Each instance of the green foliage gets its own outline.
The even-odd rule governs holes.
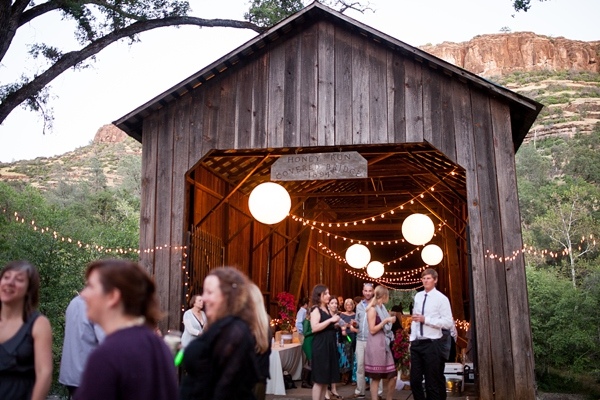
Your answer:
[[[569,281],[562,278],[550,271],[535,270],[529,267],[527,274],[530,303],[532,333],[537,367],[541,370],[546,370],[550,367],[570,367],[576,372],[581,372],[595,367],[600,356],[600,343],[597,330],[600,323],[600,315],[597,308],[600,304],[598,296],[592,292],[585,291],[572,287]]]
[[[244,16],[247,20],[263,27],[269,27],[274,25],[288,16],[300,10],[304,7],[302,0],[252,0],[251,2],[249,11]]]
[[[600,159],[597,154],[600,146],[600,126],[591,134],[579,134],[570,139],[555,137],[528,143],[522,146],[516,156],[518,183],[524,242],[538,249],[548,249],[559,255],[551,257],[544,255],[526,255],[528,288],[537,380],[540,390],[556,392],[599,394],[600,360],[600,253],[595,243],[600,233],[600,192],[599,179]],[[559,252],[570,249],[564,255]]]
[[[61,392],[57,380],[64,333],[64,313],[69,301],[83,287],[85,266],[91,261],[105,256],[118,257],[113,253],[107,254],[92,247],[79,246],[77,242],[109,248],[137,249],[139,245],[139,200],[130,195],[124,196],[125,192],[111,189],[91,190],[87,182],[72,184],[61,182],[55,191],[44,194],[37,189],[26,185],[11,185],[0,182],[0,266],[17,259],[26,259],[36,265],[40,272],[41,280],[40,311],[50,319],[53,331],[54,384],[52,392]],[[117,256],[137,259],[137,252]],[[19,220],[14,216],[18,212]]]

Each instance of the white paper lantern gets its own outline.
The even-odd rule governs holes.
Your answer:
[[[437,265],[442,261],[443,257],[443,253],[442,249],[438,246],[434,244],[431,244],[424,247],[421,253],[422,260],[428,265]]]
[[[367,275],[373,279],[377,279],[381,277],[385,271],[384,266],[381,262],[377,261],[371,261],[367,266]]]
[[[405,239],[410,243],[414,245],[422,245],[430,241],[433,237],[435,229],[433,222],[427,215],[415,213],[411,215],[404,220],[402,226],[402,233]]]
[[[291,208],[291,199],[289,194],[283,186],[273,182],[265,182],[255,187],[251,193],[248,200],[248,206],[253,217],[260,222],[264,224],[270,225],[278,223],[288,216]]]
[[[346,251],[345,255],[346,261],[352,268],[356,268],[358,269],[363,268],[370,262],[371,256],[369,249],[365,245],[359,244],[352,244]]]

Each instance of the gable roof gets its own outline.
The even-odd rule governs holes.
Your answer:
[[[159,109],[183,96],[207,81],[225,72],[244,59],[248,58],[269,44],[281,41],[319,20],[325,20],[356,32],[376,42],[384,44],[393,51],[397,51],[405,57],[409,57],[425,65],[428,64],[454,78],[470,84],[481,89],[491,97],[503,98],[509,105],[511,118],[513,142],[515,150],[519,147],[542,108],[542,104],[505,88],[392,37],[325,6],[315,1],[297,13],[285,19],[268,30],[252,39],[134,110],[113,122],[117,126],[131,136],[141,142],[143,119]]]

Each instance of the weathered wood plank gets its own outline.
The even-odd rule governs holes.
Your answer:
[[[157,168],[158,134],[158,117],[155,115],[144,120],[144,132],[142,144],[142,158],[141,185],[140,231],[140,263],[148,273],[154,274],[154,258],[155,254],[153,250],[155,246],[156,198]]]
[[[255,85],[255,79],[252,66],[244,66],[239,72],[239,83],[236,88],[237,94],[235,99],[236,103],[236,119],[235,128],[238,148],[243,149],[251,148],[252,137],[255,133],[254,127],[252,122],[253,118],[253,93]]]
[[[300,105],[299,101],[300,87],[300,69],[301,63],[300,42],[300,38],[297,36],[289,40],[285,47],[285,53],[284,102],[283,147],[297,147],[300,143],[299,132],[300,120]]]
[[[336,64],[331,62],[338,53],[334,51],[335,41],[335,34],[334,27],[330,24],[318,23],[318,77],[317,100],[318,117],[317,122],[317,141],[316,145],[325,146],[335,145],[335,92],[334,88],[336,69]],[[312,138],[310,144],[313,145]]]
[[[182,274],[183,256],[182,247],[185,243],[185,222],[188,218],[185,218],[186,194],[185,174],[189,167],[187,158],[179,155],[187,155],[189,151],[190,125],[192,97],[188,95],[179,102],[175,110],[174,133],[174,153],[172,179],[173,195],[171,213],[171,247],[170,274],[169,297],[170,295],[167,326],[171,329],[180,329],[181,323],[181,311],[186,308],[182,296],[182,286],[183,278]]]
[[[369,129],[370,117],[369,102],[370,104],[369,80],[370,74],[369,53],[372,49],[365,43],[365,39],[357,35],[354,35],[352,45],[352,94],[350,108],[352,115],[352,144],[364,144],[369,143],[370,133]]]
[[[353,131],[352,122],[353,117],[352,114],[353,91],[352,80],[353,75],[352,66],[352,37],[344,30],[338,28],[335,32],[335,144],[343,145],[352,144]]]
[[[305,32],[301,37],[300,42],[300,68],[299,72],[300,80],[300,86],[297,94],[299,98],[298,131],[300,146],[314,146],[318,144],[317,126],[318,122],[318,112],[317,108],[318,100],[317,94],[318,88],[318,32],[316,26]]]
[[[442,82],[441,89],[441,97],[442,101],[441,105],[442,109],[442,119],[440,137],[439,141],[440,145],[439,149],[452,161],[456,163],[456,146],[455,139],[456,137],[454,121],[454,109],[452,104],[453,86],[453,81],[449,76],[441,74],[440,73],[439,78]]]
[[[463,271],[459,262],[458,249],[456,245],[458,239],[454,232],[449,229],[445,229],[443,235],[443,246],[445,258],[444,264],[448,267],[448,297],[451,304],[454,319],[465,320],[463,297],[464,290],[463,285],[463,274],[467,271]],[[454,225],[452,222],[455,217],[443,209],[442,214],[447,222],[445,223]]]
[[[282,147],[284,142],[284,125],[285,81],[285,55],[286,51],[285,46],[277,46],[271,50],[270,55],[268,86],[268,99],[267,134],[267,146],[272,147]]]
[[[518,201],[515,163],[511,131],[510,113],[507,105],[492,100],[491,109],[493,128],[494,145],[496,164],[502,166],[502,173],[498,174],[498,190],[501,219],[504,271],[506,275],[507,289],[511,292],[508,296],[508,306],[509,316],[508,323],[510,327],[513,359],[513,370],[515,386],[515,398],[522,399],[535,399],[533,346],[529,319],[523,317],[529,314],[524,257],[519,251],[523,246],[521,234],[520,214],[518,210]]]
[[[171,234],[172,192],[172,178],[174,139],[174,121],[173,106],[162,109],[159,113],[158,138],[157,177],[156,210],[156,243],[158,247],[155,252],[154,277],[158,290],[158,297],[161,308],[165,310],[170,310],[170,302],[169,291],[171,287],[171,250],[172,238]],[[161,321],[160,326],[161,330],[166,328],[165,322]],[[181,280],[174,277],[179,285]],[[177,271],[176,277],[180,276],[181,272]]]
[[[441,83],[437,73],[427,66],[422,67],[423,95],[423,136],[424,140],[430,143],[435,147],[440,149],[441,128],[442,122],[441,111]]]
[[[189,132],[190,136],[189,141],[189,149],[188,164],[190,169],[193,166],[202,158],[206,151],[204,147],[205,143],[203,139],[204,131],[204,112],[205,108],[204,104],[205,98],[203,90],[197,90],[192,92],[192,98],[190,122],[190,128]]]
[[[370,134],[369,143],[389,143],[387,125],[387,74],[386,61],[387,49],[376,47],[370,47],[368,60],[369,64],[369,128]]]
[[[388,136],[391,143],[406,143],[406,128],[405,105],[405,75],[403,58],[397,54],[389,52],[388,55],[388,107]]]
[[[218,148],[217,141],[219,115],[221,99],[220,87],[216,82],[210,81],[205,84],[204,103],[200,106],[204,108],[201,111],[204,117],[202,121],[202,128],[203,154],[205,154],[212,149]]]
[[[502,254],[502,236],[497,183],[497,174],[492,133],[492,119],[490,113],[490,101],[484,94],[478,91],[472,91],[473,119],[474,133],[473,140],[476,155],[480,206],[482,221],[486,221],[482,234],[484,251],[493,254]],[[483,263],[486,270],[486,284],[488,299],[491,342],[491,353],[492,359],[488,360],[493,366],[493,377],[494,389],[496,398],[509,399],[515,399],[514,381],[512,375],[514,369],[512,355],[508,309],[508,296],[505,272],[502,264],[495,259],[486,256]]]
[[[406,142],[422,142],[424,137],[423,114],[423,87],[421,65],[409,59],[404,59],[405,81],[405,104],[406,126]]]
[[[237,148],[238,136],[236,130],[237,113],[235,95],[236,97],[239,74],[230,74],[228,78],[220,81],[220,106],[218,116],[218,120],[217,145],[219,149]]]
[[[254,76],[253,87],[253,101],[252,106],[253,128],[253,132],[251,140],[251,148],[262,148],[267,147],[268,109],[269,68],[268,66],[270,58],[268,52],[253,63],[253,72]]]
[[[477,169],[477,162],[474,149],[473,135],[472,104],[469,89],[464,85],[455,81],[452,86],[453,92],[453,105],[455,120],[456,144],[457,162],[466,170],[467,200],[467,205],[469,224],[469,235],[473,285],[475,289],[473,296],[475,307],[474,320],[470,321],[475,330],[477,345],[476,354],[479,361],[478,366],[480,398],[493,400],[493,377],[491,359],[491,338],[487,289],[486,282],[486,270],[484,266],[484,253],[482,240],[483,223],[480,208]]]

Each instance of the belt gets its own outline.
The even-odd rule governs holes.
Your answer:
[[[431,343],[437,340],[438,339],[417,339],[412,341],[411,340],[411,344],[416,344]]]

